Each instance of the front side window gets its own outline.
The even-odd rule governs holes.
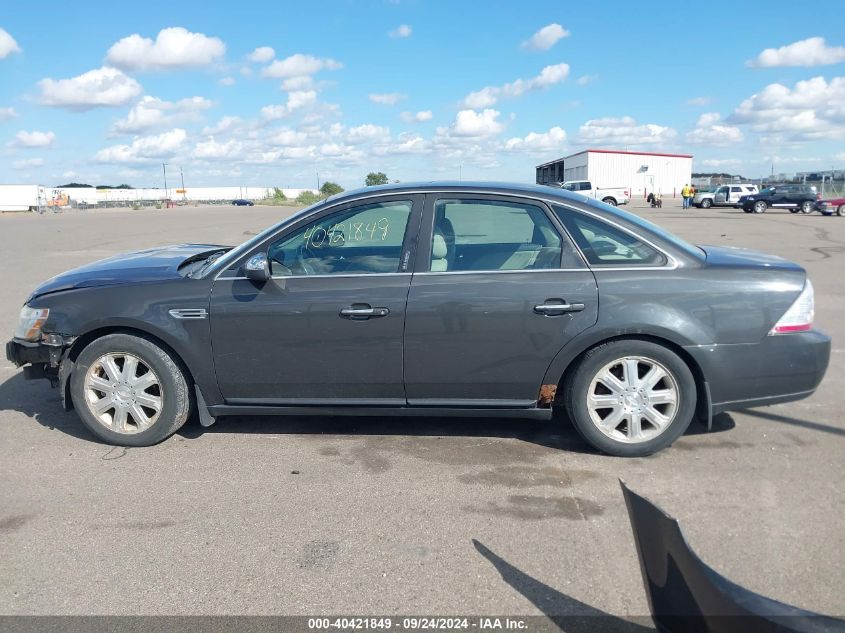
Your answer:
[[[592,217],[555,206],[555,211],[568,230],[590,264],[598,266],[664,266],[667,262],[666,257],[660,252],[629,233]]]
[[[297,229],[271,245],[268,251],[272,274],[288,276],[393,273],[399,271],[403,244],[412,208],[412,201],[393,201],[357,206],[326,216]]]
[[[430,259],[431,272],[471,271],[532,270],[561,268],[562,249],[567,257],[563,267],[581,267],[577,254],[568,243],[564,243],[554,226],[541,207],[527,203],[479,199],[441,199],[436,202]]]

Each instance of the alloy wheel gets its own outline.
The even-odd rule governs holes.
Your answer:
[[[680,393],[677,381],[668,369],[653,359],[641,356],[627,356],[608,363],[597,372],[590,384],[587,394],[587,407],[592,423],[605,435],[617,441],[629,443],[641,443],[649,441],[663,433],[674,421],[679,407]]]
[[[91,413],[99,422],[112,431],[123,434],[132,434],[142,432],[154,424],[161,414],[163,405],[163,394],[160,380],[150,366],[141,359],[129,353],[115,352],[105,354],[92,363],[84,379],[85,401]]]

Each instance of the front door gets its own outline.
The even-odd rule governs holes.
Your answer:
[[[210,305],[214,362],[221,392],[228,403],[402,405],[406,404],[402,376],[402,344],[407,296],[411,277],[410,250],[419,222],[422,196],[405,195],[372,203],[348,203],[298,223],[269,239],[249,255],[266,251],[271,263],[272,280],[260,285],[246,279],[241,271],[224,271],[214,283]]]
[[[536,405],[543,377],[553,358],[568,340],[597,321],[598,299],[595,279],[544,204],[524,199],[484,195],[429,194],[426,198],[416,269],[410,289],[406,319],[404,372],[409,406],[479,406],[528,407]]]

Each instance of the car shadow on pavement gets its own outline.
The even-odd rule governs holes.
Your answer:
[[[313,434],[360,435],[473,437],[515,439],[549,448],[582,453],[596,453],[580,437],[562,411],[556,411],[552,421],[483,417],[465,418],[385,416],[362,417],[332,416],[241,416],[221,417],[213,426],[206,428],[201,426],[194,415],[178,433],[182,438],[196,438],[206,433],[259,434]],[[63,432],[75,438],[98,443],[103,443],[87,430],[74,411],[63,411],[58,390],[51,388],[45,380],[28,381],[17,371],[0,384],[0,411],[17,411],[34,419],[45,428]],[[733,420],[725,413],[714,418],[713,429],[708,432],[703,424],[694,420],[685,434],[692,435],[730,430],[735,426]]]
[[[773,413],[765,410],[754,409],[742,410],[744,415],[808,429],[832,434],[836,435],[845,436],[845,428],[837,427],[817,422],[810,421]]]
[[[651,626],[646,626],[611,615],[563,593],[545,584],[522,571],[499,556],[477,540],[471,539],[475,549],[494,566],[505,582],[531,602],[539,610],[553,621],[560,629],[570,633],[590,633],[597,631],[616,633],[643,633],[656,630]]]

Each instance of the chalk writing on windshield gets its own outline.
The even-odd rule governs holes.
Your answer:
[[[359,222],[354,220],[346,221],[332,225],[327,228],[317,225],[307,228],[303,235],[303,243],[306,248],[322,248],[328,246],[342,246],[348,243],[376,241],[385,241],[389,233],[390,225],[388,218],[384,217],[376,221],[368,222]]]

